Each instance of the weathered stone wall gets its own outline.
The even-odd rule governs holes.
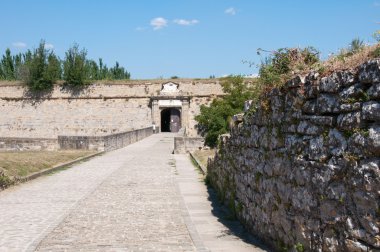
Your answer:
[[[32,138],[0,138],[0,152],[7,151],[53,151],[58,149],[58,143],[57,139]]]
[[[214,97],[194,97],[190,100],[189,117],[189,125],[187,130],[186,135],[190,137],[199,137],[197,125],[198,124],[194,117],[199,114],[200,114],[200,106],[203,105],[210,105]]]
[[[34,100],[0,100],[0,109],[1,113],[0,122],[0,136],[7,137],[50,138],[55,138],[59,135],[92,135],[94,136],[108,134],[135,129],[144,128],[151,125],[151,112],[148,98],[135,99],[45,99],[37,102],[36,104]]]
[[[286,249],[304,251],[380,251],[380,118],[380,60],[374,60],[364,64],[355,72],[337,72],[328,77],[320,78],[317,73],[311,73],[305,79],[297,78],[290,81],[281,90],[275,89],[262,100],[255,113],[247,111],[243,122],[231,130],[231,136],[223,137],[221,146],[214,160],[208,163],[208,176],[222,199],[235,211],[238,218],[255,234],[279,250]]]
[[[153,128],[151,127],[135,130],[113,134],[102,136],[58,136],[58,140],[59,148],[64,150],[67,149],[81,149],[103,151],[109,151],[121,148],[141,140],[153,134]]]
[[[174,138],[174,153],[177,154],[183,154],[195,151],[201,149],[204,145],[204,138],[200,137],[190,137],[182,136],[178,136]]]
[[[65,89],[57,84],[52,91],[38,99],[32,97],[22,85],[0,85],[0,137],[55,138],[59,135],[97,136],[101,135],[127,131],[133,129],[139,129],[151,126],[152,122],[152,115],[150,97],[158,95],[165,80],[160,81],[148,82],[141,81],[118,84],[110,84],[104,83],[91,85],[86,89],[79,91]],[[195,125],[194,117],[199,111],[198,106],[215,96],[223,94],[221,87],[218,80],[178,80],[180,95],[190,96],[189,128],[187,130],[190,136],[197,136],[197,131]]]

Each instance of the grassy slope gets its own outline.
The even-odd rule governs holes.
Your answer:
[[[10,177],[23,177],[42,170],[53,167],[53,166],[73,160],[94,153],[93,151],[64,151],[48,152],[43,151],[39,152],[8,152],[0,153],[0,170],[4,171],[6,176]]]

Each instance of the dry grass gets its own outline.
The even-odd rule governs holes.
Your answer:
[[[209,157],[212,158],[214,158],[215,154],[215,150],[197,150],[196,152],[195,150],[193,154],[201,164],[205,167],[207,167],[207,161]]]
[[[0,172],[3,171],[7,177],[12,178],[23,177],[42,170],[67,162],[74,160],[78,158],[86,156],[95,152],[91,151],[42,151],[40,152],[6,152],[0,153]]]
[[[350,56],[339,55],[335,55],[331,57],[322,64],[322,66],[324,69],[323,73],[324,75],[328,75],[336,71],[349,70],[356,70],[360,65],[369,60],[380,56],[376,55],[374,55],[375,50],[380,50],[380,43],[377,44],[372,46],[365,46],[361,51],[357,52]]]

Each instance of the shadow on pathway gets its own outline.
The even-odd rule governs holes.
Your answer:
[[[242,226],[242,225],[236,218],[233,214],[231,210],[224,204],[222,204],[218,197],[217,192],[209,185],[207,185],[207,190],[209,195],[208,199],[211,203],[212,210],[211,211],[212,213],[218,220],[221,223],[228,229],[224,231],[224,235],[231,235],[235,236],[239,238],[246,243],[252,244],[253,245],[264,250],[270,251],[268,247],[259,239],[250,234],[248,230]]]

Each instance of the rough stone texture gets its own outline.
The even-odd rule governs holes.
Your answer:
[[[51,92],[38,99],[30,96],[25,88],[20,85],[4,85],[0,83],[0,137],[49,138],[56,138],[60,135],[95,136],[118,133],[136,129],[145,128],[152,125],[152,109],[151,98],[158,95],[163,85],[167,80],[158,81],[134,82],[119,84],[94,84],[81,91],[66,90],[57,84]],[[200,105],[210,103],[217,95],[224,95],[218,80],[178,80],[179,88],[178,96],[186,96],[190,97],[187,125],[187,134],[192,137],[198,135],[194,118],[199,112]]]
[[[285,248],[292,250],[303,248],[307,251],[380,251],[380,131],[379,100],[380,60],[373,60],[362,65],[357,72],[338,72],[319,80],[318,74],[312,73],[305,77],[305,85],[296,85],[300,78],[288,82],[284,88],[272,92],[263,97],[271,105],[269,110],[259,106],[253,115],[246,114],[244,122],[231,129],[230,135],[224,135],[221,139],[221,145],[214,160],[210,160],[208,166],[208,175],[212,184],[218,191],[221,199],[236,210],[239,219],[254,233],[278,250]]]

